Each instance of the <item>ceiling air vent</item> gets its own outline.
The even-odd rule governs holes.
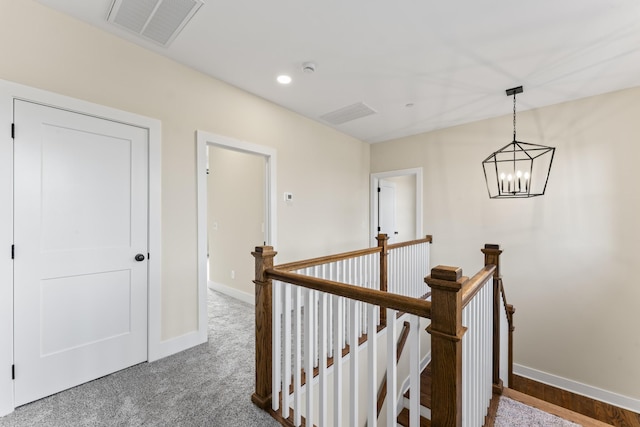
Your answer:
[[[338,125],[360,118],[377,113],[376,111],[362,102],[356,103],[325,114],[319,117],[325,121],[334,125]]]
[[[128,30],[146,39],[166,47],[170,44],[203,4],[202,0],[114,0],[107,19],[111,23]]]

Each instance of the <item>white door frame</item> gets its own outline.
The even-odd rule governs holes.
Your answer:
[[[384,179],[402,176],[415,175],[416,183],[416,193],[415,197],[416,203],[416,210],[415,214],[416,222],[415,226],[416,234],[415,239],[424,238],[423,231],[423,167],[391,171],[372,173],[370,177],[371,182],[370,187],[370,216],[371,220],[370,227],[370,243],[372,247],[378,245],[376,240],[378,223],[378,194],[377,190],[379,181]]]
[[[20,99],[148,129],[149,142],[149,190],[148,247],[150,255],[148,263],[148,336],[147,351],[149,361],[156,360],[170,354],[176,347],[161,341],[161,169],[161,122],[158,120],[14,83],[0,80],[0,417],[14,411],[13,381],[9,373],[14,362],[13,291],[13,263],[11,257],[11,248],[14,243],[13,238],[13,142],[11,136],[11,126],[13,122],[13,99]]]
[[[199,305],[200,321],[206,325],[207,321],[206,301],[207,297],[207,217],[208,203],[207,180],[207,146],[214,146],[240,152],[263,156],[266,162],[265,175],[265,225],[265,241],[267,245],[277,247],[277,213],[276,179],[277,151],[270,147],[264,146],[198,130],[196,134],[197,144],[197,224],[198,246],[198,273]],[[247,248],[248,257],[251,248]]]

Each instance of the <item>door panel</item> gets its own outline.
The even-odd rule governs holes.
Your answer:
[[[42,126],[42,139],[48,142],[42,146],[42,250],[46,252],[80,249],[119,247],[129,246],[131,242],[129,224],[131,212],[131,141],[46,124]],[[98,179],[85,179],[91,176]]]
[[[388,243],[395,243],[397,233],[396,230],[396,188],[395,183],[389,181],[381,180],[379,181],[378,202],[378,221],[379,233],[387,234],[389,238]]]
[[[15,126],[15,223],[14,227],[16,255],[14,263],[15,313],[15,405],[21,405],[146,360],[147,356],[147,263],[134,261],[137,253],[147,254],[147,131],[137,127],[32,103],[16,100],[14,106]]]

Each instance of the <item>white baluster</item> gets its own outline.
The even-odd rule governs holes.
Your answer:
[[[342,425],[343,398],[342,383],[343,377],[342,346],[344,341],[343,334],[343,302],[341,297],[332,296],[333,311],[335,315],[334,320],[334,339],[333,343],[334,353],[333,373],[334,387],[333,399],[334,417],[333,426],[338,427]]]
[[[329,325],[328,326],[328,344],[329,350],[328,357],[334,357],[334,349],[335,349],[333,336],[334,314],[333,305],[330,300],[327,308],[328,314],[327,313]],[[328,279],[333,281],[337,281],[337,270],[336,263],[331,263],[329,266],[328,275]]]
[[[358,407],[359,401],[358,392],[359,380],[358,371],[359,367],[358,358],[359,319],[358,310],[358,301],[354,300],[350,300],[349,306],[350,316],[350,323],[349,327],[350,331],[350,412],[350,426],[358,426]]]
[[[397,335],[395,318],[396,320],[396,311],[391,309],[387,309],[387,367],[387,395],[386,399],[387,405],[387,426],[393,426],[397,425],[397,411],[396,402],[398,401],[397,384],[397,365],[396,361],[397,357]]]
[[[367,427],[377,427],[377,392],[378,388],[377,379],[377,332],[375,313],[376,305],[366,304],[369,319],[368,336],[368,372],[369,378],[368,399],[368,412]],[[393,328],[393,322],[390,322],[390,328]]]
[[[283,358],[282,370],[283,374],[282,397],[282,414],[284,418],[288,418],[290,415],[290,391],[291,380],[292,350],[291,346],[292,340],[292,327],[291,310],[292,306],[291,302],[291,291],[292,285],[287,283],[288,284],[284,284],[284,290],[282,298],[283,312]]]
[[[294,414],[294,425],[297,427],[301,425],[301,407],[300,396],[302,391],[301,382],[301,372],[302,368],[301,363],[301,337],[302,333],[301,326],[301,291],[300,287],[296,286],[293,289],[294,322],[294,388],[293,404]]]
[[[320,356],[319,365],[319,419],[318,427],[325,427],[329,425],[329,420],[327,419],[328,405],[327,399],[328,391],[327,349],[328,331],[328,319],[327,314],[328,294],[324,293],[321,293],[319,299],[319,320],[320,324],[319,335],[319,352]]]
[[[282,364],[281,355],[281,344],[282,332],[281,328],[282,310],[282,305],[281,294],[283,284],[278,281],[272,281],[272,323],[273,327],[272,340],[272,396],[278,396],[281,390],[282,381],[281,374],[281,368]],[[279,399],[272,399],[272,409],[276,412],[279,408]]]
[[[420,335],[419,331],[420,327],[420,317],[414,315],[410,315],[410,333],[409,337],[410,343],[410,413],[409,427],[420,427]]]
[[[310,289],[305,289],[304,314],[305,319],[304,344],[305,372],[306,382],[305,386],[306,390],[306,408],[305,412],[306,424],[314,426],[313,405],[313,380],[315,352],[314,347],[314,334],[316,329],[314,327],[314,312],[315,298],[314,291]]]
[[[319,293],[314,291],[313,309],[314,307],[313,326],[313,330],[317,332],[319,328],[318,310],[319,300]],[[314,357],[313,364],[314,368],[319,368],[319,363],[320,356],[318,353],[319,349],[319,345],[314,345]],[[318,278],[322,278],[322,266],[314,266],[314,277]]]

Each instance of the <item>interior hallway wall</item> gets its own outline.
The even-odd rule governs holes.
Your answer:
[[[279,196],[277,263],[368,246],[369,145],[152,52],[48,8],[32,0],[1,0],[0,5],[0,78],[162,120],[162,339],[167,340],[196,330],[198,325],[197,292],[196,169],[195,130],[201,130],[275,148],[278,152],[277,184],[279,193],[289,191],[297,195],[295,202],[286,206]],[[247,247],[247,258],[252,249]]]
[[[425,233],[435,235],[431,253],[433,267],[439,264],[461,266],[466,276],[471,276],[481,268],[484,259],[479,249],[486,243],[499,243],[504,251],[502,272],[509,302],[515,305],[515,363],[635,399],[640,399],[640,335],[637,330],[640,323],[640,288],[635,279],[640,261],[638,246],[640,239],[640,192],[638,188],[638,159],[640,155],[640,87],[627,90],[517,113],[517,140],[557,147],[546,195],[529,199],[489,200],[481,162],[494,151],[509,143],[512,138],[512,115],[505,116],[373,145],[371,155],[372,173],[416,167],[424,167]],[[509,112],[511,100],[505,96],[505,112]]]
[[[249,254],[249,249],[264,244],[265,194],[265,158],[258,155],[239,152],[214,146],[208,146],[209,165],[208,170],[208,217],[209,281],[216,285],[222,285],[253,297],[254,290],[255,261]]]

